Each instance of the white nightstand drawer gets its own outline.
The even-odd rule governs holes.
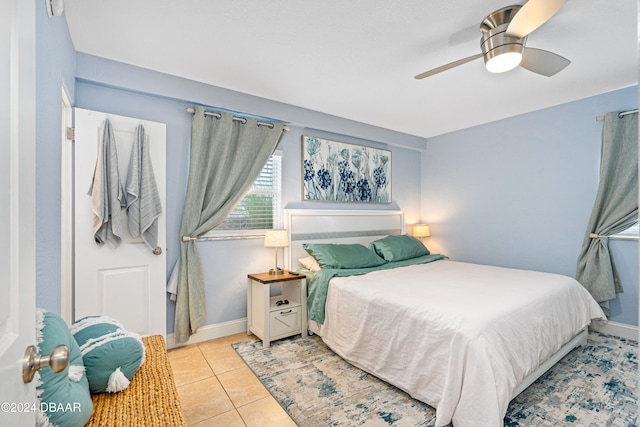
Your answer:
[[[300,306],[279,309],[278,310],[270,312],[270,335],[274,339],[281,335],[290,335],[301,330],[301,319]]]

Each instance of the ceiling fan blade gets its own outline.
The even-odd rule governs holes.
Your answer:
[[[526,47],[524,51],[522,60],[520,66],[535,73],[550,77],[561,71],[572,62],[567,59],[554,53],[544,50]]]
[[[447,64],[425,72],[415,76],[415,79],[422,79],[436,74],[458,66],[479,58],[480,58],[484,55],[480,53],[475,55],[464,58]]]
[[[548,21],[551,17],[557,13],[564,4],[565,0],[530,0],[524,4],[512,19],[506,30],[506,34],[518,38],[522,38],[529,34]]]

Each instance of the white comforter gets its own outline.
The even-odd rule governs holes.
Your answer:
[[[444,426],[452,422],[455,427],[501,426],[514,390],[520,381],[594,319],[605,319],[602,310],[584,288],[572,278],[560,275],[479,265],[444,260],[431,263],[375,272],[360,276],[333,278],[330,283],[326,304],[326,319],[319,333],[330,348],[349,362],[383,379],[436,408],[436,426]]]

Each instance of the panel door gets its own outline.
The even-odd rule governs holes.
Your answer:
[[[16,0],[2,0],[0,4],[0,154],[0,251],[0,426],[27,426],[35,424],[35,383],[24,384],[22,378],[21,363],[26,347],[35,343],[35,107],[35,3]]]
[[[166,333],[166,216],[166,128],[166,124],[75,108],[74,181],[74,196],[75,200],[74,239],[75,252],[74,259],[74,320],[87,316],[104,315],[120,320],[127,329],[143,336]],[[114,247],[108,242],[100,246],[94,242],[91,199],[88,194],[93,178],[99,142],[106,117],[113,126],[117,149],[118,165],[121,183],[125,185],[136,127],[142,123],[150,145],[151,160],[163,210],[158,223],[159,232],[158,243],[161,253],[155,255],[141,238],[132,238],[125,221],[123,228],[125,233],[119,246]]]

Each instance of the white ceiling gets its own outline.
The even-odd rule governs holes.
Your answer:
[[[387,0],[335,0],[313,1],[285,0],[180,0],[65,0],[65,12],[75,50],[233,90],[422,137],[429,137],[637,84],[638,78],[637,0],[569,0],[553,18],[529,36],[527,46],[553,51],[571,60],[569,67],[553,77],[544,77],[520,68],[504,74],[487,73],[482,58],[422,81],[412,78],[421,72],[479,52],[480,22],[487,14],[514,3],[510,0],[409,0],[392,2]]]

